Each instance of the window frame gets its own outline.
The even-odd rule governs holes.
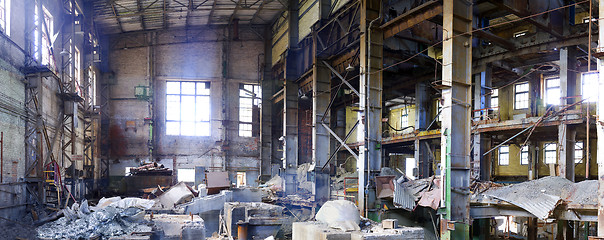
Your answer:
[[[530,159],[529,152],[529,146],[522,146],[520,149],[520,165],[528,165],[529,163],[529,157]]]
[[[181,80],[167,80],[165,85],[166,87],[165,97],[166,96],[165,104],[166,102],[165,113],[165,123],[166,125],[164,133],[167,136],[177,136],[200,137],[210,137],[211,135],[211,82],[207,81]],[[193,97],[193,121],[183,120],[183,96],[188,97]],[[198,97],[207,98],[208,110],[207,109],[208,116],[201,116],[206,120],[198,120],[199,117],[197,113],[198,107]],[[170,96],[178,96],[178,120],[169,119],[170,106],[171,108],[170,100]],[[179,83],[179,93],[169,93],[168,86],[169,82],[175,82]],[[194,94],[187,93],[183,93],[183,83],[194,83]],[[182,128],[183,123],[192,124],[195,128],[191,131],[186,132],[194,134],[183,134]],[[178,123],[178,134],[170,133],[170,123]],[[199,85],[205,85],[206,93],[198,93]],[[198,130],[197,126],[207,125],[207,129]],[[205,134],[199,134],[200,131]]]
[[[544,161],[543,159],[544,164],[548,165],[549,164],[556,164],[558,159],[557,158],[557,143],[545,143],[543,149],[544,154],[543,155]],[[547,160],[552,158],[548,157],[548,154],[553,154],[553,157],[554,161],[552,162],[547,162],[549,161]],[[553,149],[549,149],[547,148],[551,146],[553,146]]]
[[[530,86],[529,82],[524,82],[520,83],[514,84],[514,109],[517,110],[528,109],[530,104]],[[526,85],[528,90],[524,91],[518,91],[518,87],[522,85]],[[526,100],[520,101],[518,99],[519,95],[526,95]],[[524,104],[521,106],[519,106],[519,102],[520,103]],[[527,104],[526,105],[526,106],[523,105]]]
[[[195,169],[193,168],[178,168],[177,171],[177,180],[178,182],[193,183],[195,182]],[[191,180],[189,175],[185,176],[183,175],[187,174],[191,174],[191,171],[193,176],[193,181],[188,181]],[[188,179],[183,179],[186,178]]]
[[[497,111],[499,107],[499,89],[493,89],[491,90],[490,107],[491,109]],[[496,102],[496,104],[492,104],[495,102]]]
[[[41,10],[39,10],[36,4],[36,14],[38,14],[37,19],[41,16],[43,21],[39,22],[44,24],[36,27],[40,27],[39,34],[41,34],[41,40],[39,48],[35,48],[41,51],[41,57],[40,61],[42,65],[46,65],[50,66],[54,65],[54,59],[52,58],[53,54],[51,53],[52,49],[52,40],[47,38],[54,35],[54,17],[47,8],[43,4]],[[71,44],[71,38],[70,41]]]
[[[598,99],[599,91],[597,91],[599,88],[599,72],[587,72],[581,74],[581,89],[582,99],[585,99],[586,102],[596,102]],[[587,75],[591,75],[596,76],[595,79],[590,79],[590,81],[595,81],[595,83],[597,87],[593,88],[594,87],[590,88],[597,90],[593,92],[593,96],[587,96],[592,98],[587,99],[585,94],[585,90],[586,82],[585,80]],[[593,82],[589,82],[592,83],[589,85],[593,84]]]
[[[575,164],[580,164],[584,162],[583,159],[585,155],[585,146],[583,141],[577,141],[575,142],[574,151],[574,160]],[[580,157],[579,158],[577,153],[580,153]],[[577,146],[580,144],[580,147]]]
[[[255,124],[255,120],[259,122],[259,119],[254,119],[254,107],[261,108],[262,99],[261,98],[262,90],[260,85],[257,84],[241,83],[239,85],[239,113],[238,136],[243,137],[254,137]],[[244,101],[251,101],[251,105],[243,107]],[[244,111],[249,111],[250,115],[247,114],[243,115]],[[246,89],[246,87],[251,87],[252,90]],[[251,93],[251,96],[247,96],[246,93],[249,94]]]
[[[407,106],[404,106],[400,111],[400,126],[399,128],[401,129],[409,126],[409,115],[407,110]],[[404,120],[406,121],[403,121]],[[403,124],[404,123],[406,124]]]
[[[502,145],[504,146],[500,146],[498,150],[498,165],[503,166],[509,166],[510,160],[509,156],[510,154],[510,146],[508,145]],[[507,162],[502,162],[502,159],[505,159],[506,161]],[[505,158],[501,158],[503,157],[501,156],[506,156]],[[508,151],[503,151],[505,149]]]
[[[544,104],[545,106],[550,105],[560,105],[561,101],[560,100],[561,92],[560,94],[561,84],[560,79],[557,75],[556,77],[549,77],[544,79],[545,87],[545,97]],[[552,90],[556,92],[557,92],[558,99],[549,99],[551,98],[550,93]],[[555,81],[553,80],[557,80],[557,86],[550,86],[550,82]],[[555,100],[555,103],[551,103],[550,100],[553,101]]]
[[[0,0],[0,32],[4,33],[5,35],[10,37],[11,11],[11,1],[9,0]]]

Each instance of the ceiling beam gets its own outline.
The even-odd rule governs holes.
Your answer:
[[[146,24],[145,26],[144,16],[145,15],[141,14],[140,17],[141,26],[143,30],[146,30]],[[136,0],[137,4],[138,11],[141,12],[143,11],[143,7],[142,6],[141,0]]]
[[[112,0],[110,4],[112,9],[112,11],[117,22],[120,29],[120,32],[123,33],[124,31],[124,29],[120,19],[115,8],[115,0]]]
[[[242,0],[239,0],[236,4],[235,8],[232,13],[228,23],[229,25],[232,24],[233,20],[234,20],[238,10],[239,10],[242,2]]]
[[[513,42],[507,39],[498,36],[490,32],[489,32],[482,30],[473,29],[476,36],[485,40],[487,40],[500,46],[508,50],[515,50],[516,48]]]
[[[265,5],[270,3],[274,1],[275,0],[263,0],[257,11],[256,11],[250,20],[250,25],[253,22],[256,17],[258,17],[258,16],[260,12],[264,7]]]
[[[398,33],[410,28],[422,22],[430,19],[436,16],[441,15],[443,11],[442,2],[434,0],[429,2],[425,3],[402,14],[384,24],[380,26],[384,31],[384,39],[392,37]]]
[[[185,20],[185,27],[186,29],[189,25],[189,21],[190,17],[193,7],[193,2],[194,1],[190,0],[188,2],[187,12]]]
[[[209,16],[208,15],[208,20],[207,25],[210,25],[213,21],[212,19],[216,8],[217,2],[219,0],[212,0],[215,2],[213,2],[211,10]]]
[[[162,18],[163,22],[163,28],[166,29],[167,29],[168,25],[168,21],[167,17],[168,13],[166,12],[167,4],[166,0],[163,0],[163,14],[162,12],[163,20]]]
[[[539,29],[546,32],[550,34],[558,39],[562,39],[563,35],[559,33],[555,30],[548,26],[536,20],[529,17],[528,17],[530,13],[526,12],[526,10],[521,10],[507,5],[501,1],[499,0],[489,0],[489,2],[493,4],[499,8],[504,10],[517,16],[520,18],[524,18],[523,20],[533,25]],[[526,4],[519,4],[522,5],[526,6]]]

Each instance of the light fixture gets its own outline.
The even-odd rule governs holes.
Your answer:
[[[348,72],[350,72],[354,70],[354,66],[353,68],[350,63],[349,63],[347,67],[344,69]]]
[[[71,53],[65,49],[63,49],[60,53],[60,55],[64,55],[62,56],[68,55]]]

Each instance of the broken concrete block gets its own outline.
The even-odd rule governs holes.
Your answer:
[[[382,228],[387,229],[394,229],[398,228],[398,220],[396,219],[386,219],[382,221]]]
[[[284,208],[280,206],[258,202],[228,202],[224,204],[224,219],[226,223],[227,231],[232,237],[238,237],[237,224],[239,221],[248,223],[248,236],[253,236],[257,239],[261,239],[276,234],[280,227],[286,220],[286,219],[283,215]]]
[[[292,239],[295,240],[351,240],[351,233],[347,232],[337,229],[330,228],[327,224],[317,221],[311,221],[309,222],[294,222],[292,228]]]
[[[235,201],[242,202],[262,202],[262,199],[268,197],[268,192],[258,188],[234,188],[230,190],[233,192],[233,198]]]
[[[179,205],[177,211],[182,212],[188,214],[198,214],[211,211],[218,210],[222,210],[224,207],[224,203],[232,201],[233,197],[232,191],[224,190],[219,193],[220,194],[211,195],[203,197],[194,198],[191,202]]]
[[[165,209],[172,209],[175,205],[183,203],[188,202],[192,199],[194,195],[189,189],[184,182],[180,182],[173,186],[167,191],[159,196],[158,198],[154,199],[156,203],[154,207]]]
[[[161,239],[205,239],[205,229],[204,220],[200,217],[196,215],[183,215],[161,214],[157,214],[153,216],[152,220],[148,214],[145,218],[149,220],[153,221],[156,230],[161,232]]]
[[[421,240],[425,239],[425,234],[423,228],[415,227],[404,227],[396,229],[384,229],[380,231],[376,231],[368,233],[358,232],[353,232],[351,235],[351,240]]]

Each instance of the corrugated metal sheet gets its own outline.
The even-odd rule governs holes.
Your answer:
[[[395,183],[394,186],[394,194],[393,203],[395,207],[404,209],[410,211],[414,209],[416,205],[416,201],[414,196],[404,187],[397,183]]]
[[[563,198],[562,196],[573,184],[572,182],[564,178],[558,177],[545,177],[540,179],[488,190],[483,193],[484,195],[510,203],[519,207],[536,216],[541,219],[547,219],[552,213],[555,208],[562,202]]]

